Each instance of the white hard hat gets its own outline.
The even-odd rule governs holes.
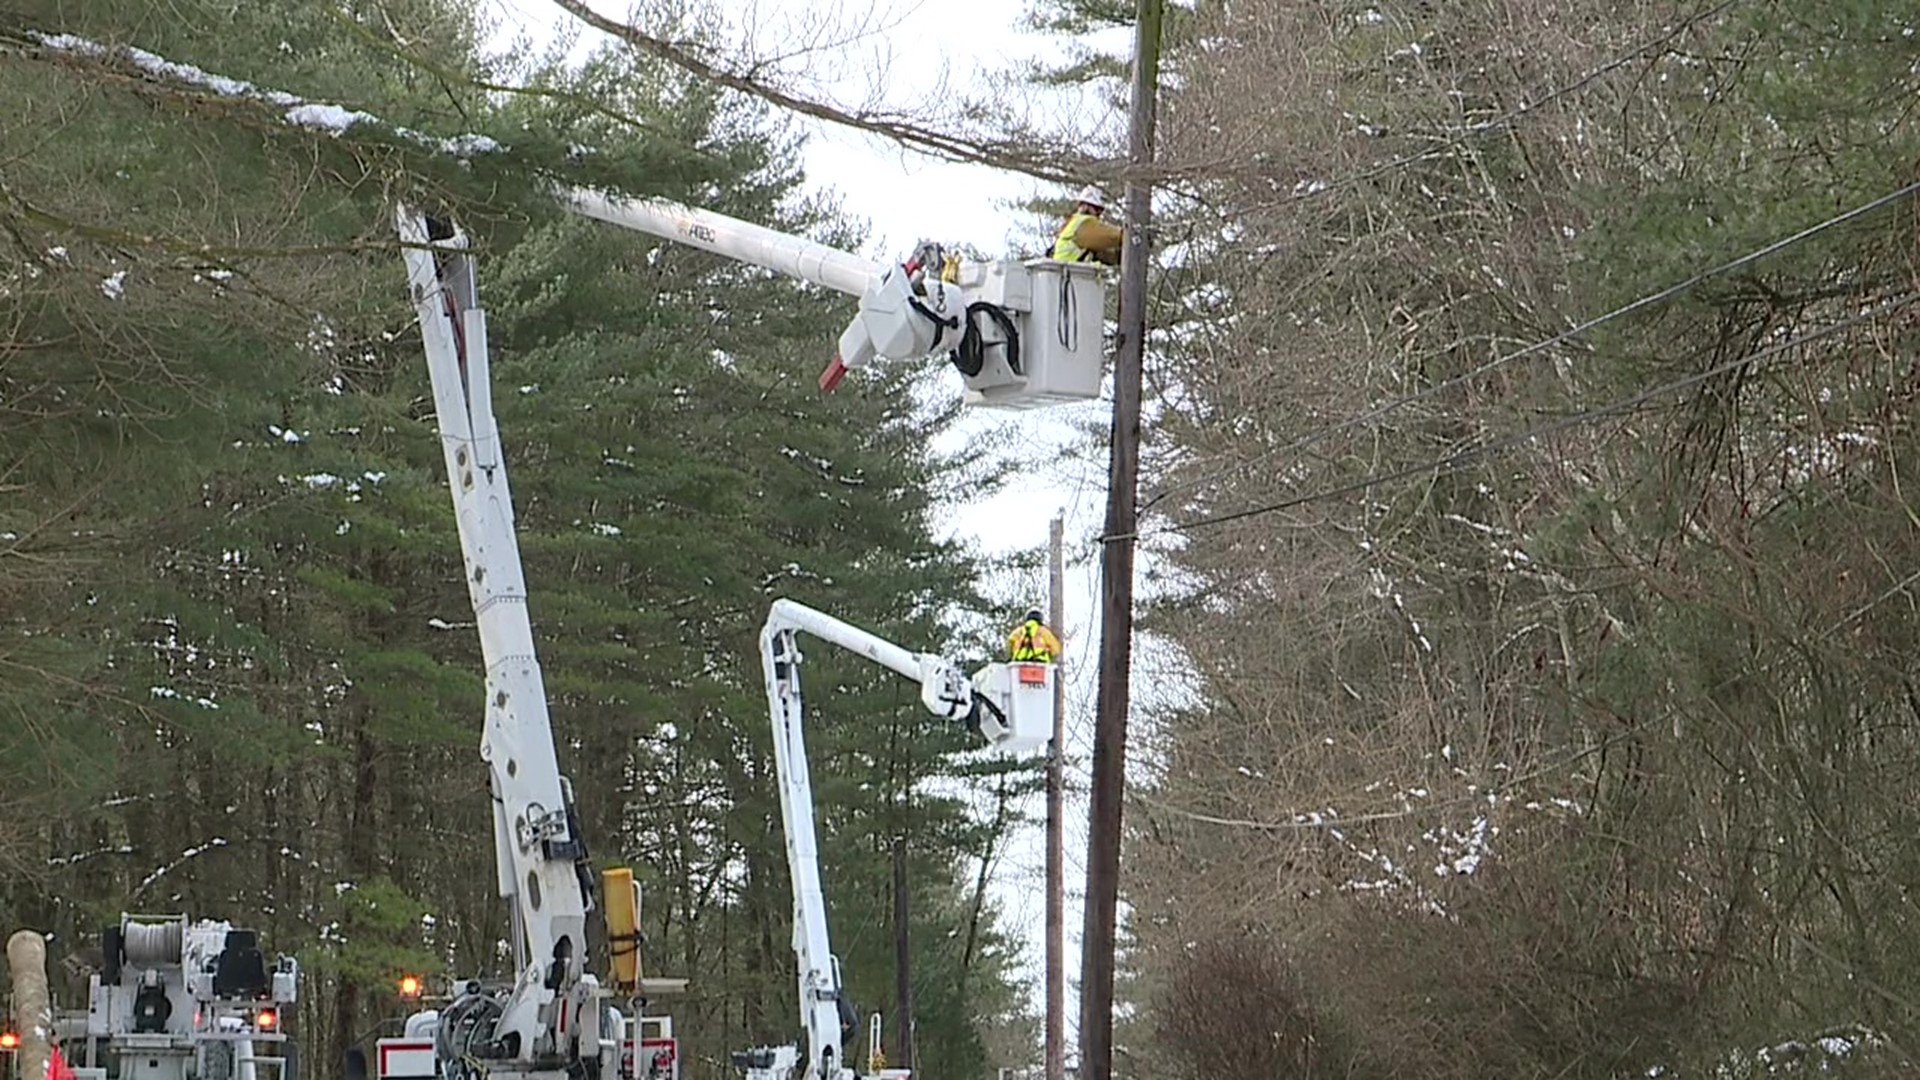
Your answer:
[[[1077,197],[1077,202],[1089,204],[1104,209],[1107,204],[1106,196],[1098,186],[1090,184],[1082,188]]]

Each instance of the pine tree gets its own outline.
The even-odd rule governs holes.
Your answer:
[[[47,675],[8,687],[48,763],[88,757],[54,805],[96,805],[19,838],[22,861],[57,858],[49,879],[10,887],[8,910],[72,936],[131,906],[256,920],[271,946],[301,953],[314,980],[295,1026],[312,1060],[328,1061],[394,1009],[393,975],[498,969],[506,923],[496,901],[478,732],[479,668],[425,379],[388,225],[393,193],[449,208],[475,233],[494,334],[495,382],[556,733],[597,858],[636,863],[649,882],[653,969],[697,976],[690,1044],[704,1059],[792,1028],[789,910],[754,638],[772,596],[789,594],[925,648],[955,643],[942,609],[977,605],[967,553],[930,539],[940,462],[925,451],[926,434],[948,420],[911,404],[905,375],[856,380],[827,399],[811,387],[812,359],[850,315],[844,302],[730,263],[562,216],[535,186],[541,176],[596,179],[834,237],[832,208],[792,204],[791,142],[760,112],[613,55],[580,72],[521,72],[550,93],[489,101],[471,23],[453,5],[408,4],[330,13],[302,6],[179,4],[163,27],[132,2],[28,11],[11,31],[79,32],[399,123],[307,132],[256,100],[235,100],[119,60],[41,49],[0,69],[44,107],[2,120],[10,144],[62,137],[6,175],[13,239],[5,299],[24,356],[0,449],[24,492],[0,566],[5,589],[23,591],[51,573],[60,586],[9,610]],[[965,738],[898,704],[888,676],[823,660],[814,682],[891,704],[846,715],[823,689],[817,743],[830,836],[837,916],[856,955],[887,868],[866,854],[903,792],[950,772]],[[983,1065],[976,1023],[1008,996],[991,911],[976,919],[950,869],[985,843],[961,802],[919,797],[907,825],[928,883],[915,911],[939,1055],[928,1075],[963,1075]],[[495,136],[507,150],[449,162],[431,144],[459,131]],[[857,967],[865,1000],[880,1003],[892,959],[882,951]],[[978,922],[972,958],[940,949]],[[644,138],[618,117],[648,117]]]

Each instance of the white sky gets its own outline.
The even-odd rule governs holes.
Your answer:
[[[773,55],[821,37],[859,37],[850,46],[798,56],[781,70],[800,75],[800,87],[855,106],[878,98],[905,111],[946,87],[963,88],[1004,74],[1022,60],[1057,54],[1057,43],[1019,30],[1029,0],[971,0],[963,5],[906,0],[712,0],[758,56]],[[1104,401],[1039,413],[978,413],[944,441],[947,448],[966,436],[1018,421],[1010,440],[1043,466],[1014,489],[963,508],[952,531],[987,552],[1045,549],[1050,518],[1065,514],[1069,557],[1064,638],[1069,675],[1066,944],[1068,1061],[1075,1057],[1086,820],[1086,789],[1098,635],[1096,537],[1103,521],[1106,461],[1103,452],[1062,463],[1058,455],[1076,439],[1068,425],[1074,418],[1104,418],[1109,405]],[[1025,196],[1068,193],[1011,173],[930,159],[881,139],[804,120],[810,138],[803,162],[812,187],[841,194],[846,211],[871,223],[873,233],[864,256],[900,258],[921,238],[975,246],[990,254],[1037,246],[1045,224],[1011,206]],[[1044,834],[1038,823],[1018,836],[993,872],[993,893],[1010,931],[1028,940],[1025,968],[1036,1014],[1044,1007]],[[572,17],[544,0],[481,0],[487,13],[504,21],[503,31],[547,41]],[[629,17],[626,0],[591,0],[593,9],[617,20]],[[1045,606],[1046,580],[1042,574],[1026,585],[1033,602]],[[573,55],[605,38],[581,27],[584,34]],[[1036,795],[1024,812],[1043,821],[1044,800]],[[820,357],[797,359],[811,375]],[[860,36],[847,31],[864,25],[873,32]]]

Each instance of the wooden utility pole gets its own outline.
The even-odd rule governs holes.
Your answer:
[[[1055,657],[1054,712],[1046,781],[1047,810],[1046,991],[1045,1042],[1045,1080],[1064,1080],[1065,941],[1064,936],[1064,826],[1065,670],[1063,657]],[[1064,517],[1056,516],[1050,524],[1049,549],[1049,624],[1057,635],[1064,635]]]
[[[1081,995],[1080,1080],[1112,1080],[1113,998],[1116,962],[1116,930],[1127,724],[1129,707],[1137,488],[1152,190],[1147,177],[1154,155],[1154,128],[1164,0],[1137,0],[1129,143],[1129,173],[1125,199],[1127,232],[1121,261],[1108,503],[1102,555],[1100,648],[1092,772]]]

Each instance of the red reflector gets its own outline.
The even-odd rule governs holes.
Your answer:
[[[819,387],[824,392],[830,392],[835,388],[846,374],[848,370],[837,354],[819,377]]]
[[[1029,664],[1017,665],[1019,682],[1023,685],[1044,685],[1046,681],[1046,669],[1045,665]]]

